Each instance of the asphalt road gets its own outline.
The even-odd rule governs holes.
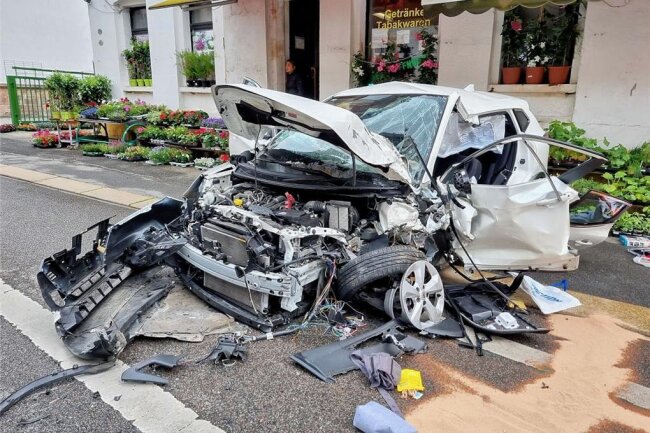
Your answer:
[[[314,327],[295,336],[251,344],[248,360],[231,367],[207,364],[182,367],[162,374],[171,380],[166,390],[205,420],[229,432],[276,432],[299,431],[322,432],[353,432],[351,421],[356,406],[380,398],[358,371],[337,377],[335,384],[325,384],[299,368],[287,357],[291,354],[333,341],[333,337],[323,334],[324,328]],[[0,225],[0,277],[8,284],[44,306],[36,285],[35,275],[42,258],[68,246],[71,236],[107,216],[128,214],[131,210],[34,185],[0,177],[1,214]],[[77,381],[53,387],[50,393],[39,392],[14,406],[0,421],[0,432],[30,431],[73,432],[89,431],[118,432],[138,431],[132,425]],[[423,372],[427,398],[449,391],[443,371],[452,367],[505,391],[516,389],[524,383],[547,373],[487,352],[480,358],[452,341],[430,340],[428,354],[402,357],[399,361],[403,368],[416,368]],[[57,364],[3,319],[0,323],[1,360],[0,377],[0,393],[5,395],[27,382],[57,370]],[[211,350],[216,338],[208,338],[202,343],[185,343],[169,340],[139,339],[130,344],[120,356],[121,361],[131,364],[159,353],[181,354],[188,360],[200,358]],[[552,352],[555,342],[551,335],[520,338],[519,343]],[[398,399],[403,410],[408,411],[415,402]],[[48,417],[27,426],[20,426],[19,422],[34,420],[43,416]],[[370,317],[373,324],[385,319],[381,317]]]

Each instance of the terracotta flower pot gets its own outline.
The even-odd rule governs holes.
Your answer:
[[[568,82],[570,71],[571,66],[548,66],[548,80],[550,85],[555,85],[564,84]]]
[[[521,67],[502,67],[502,84],[518,84],[520,79],[521,73]]]
[[[114,140],[121,140],[126,127],[124,124],[112,124],[110,123],[106,125],[107,135],[109,139]]]
[[[544,67],[526,67],[526,84],[542,84],[544,77]]]

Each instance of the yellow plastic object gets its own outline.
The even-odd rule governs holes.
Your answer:
[[[424,387],[422,381],[421,372],[416,370],[410,369],[402,369],[401,373],[400,382],[397,386],[397,392],[410,391],[424,391]]]
[[[521,300],[510,300],[509,304],[508,302],[508,307],[511,308],[517,307],[522,310],[525,311],[527,310],[525,303]]]
[[[239,198],[235,198],[233,201],[234,205],[238,207],[242,207],[243,203],[244,203],[243,199]]]

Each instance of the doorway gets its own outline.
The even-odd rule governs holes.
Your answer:
[[[303,78],[305,90],[305,97],[307,97],[318,100],[319,73],[319,0],[294,0],[288,2],[289,8],[288,45],[289,49],[288,51],[289,57],[296,63],[297,71]]]

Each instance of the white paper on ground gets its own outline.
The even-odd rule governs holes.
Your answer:
[[[536,281],[529,276],[525,276],[521,285],[522,290],[527,293],[540,309],[543,314],[550,314],[561,311],[581,305],[580,301],[575,297],[560,289],[552,286],[546,286]]]

